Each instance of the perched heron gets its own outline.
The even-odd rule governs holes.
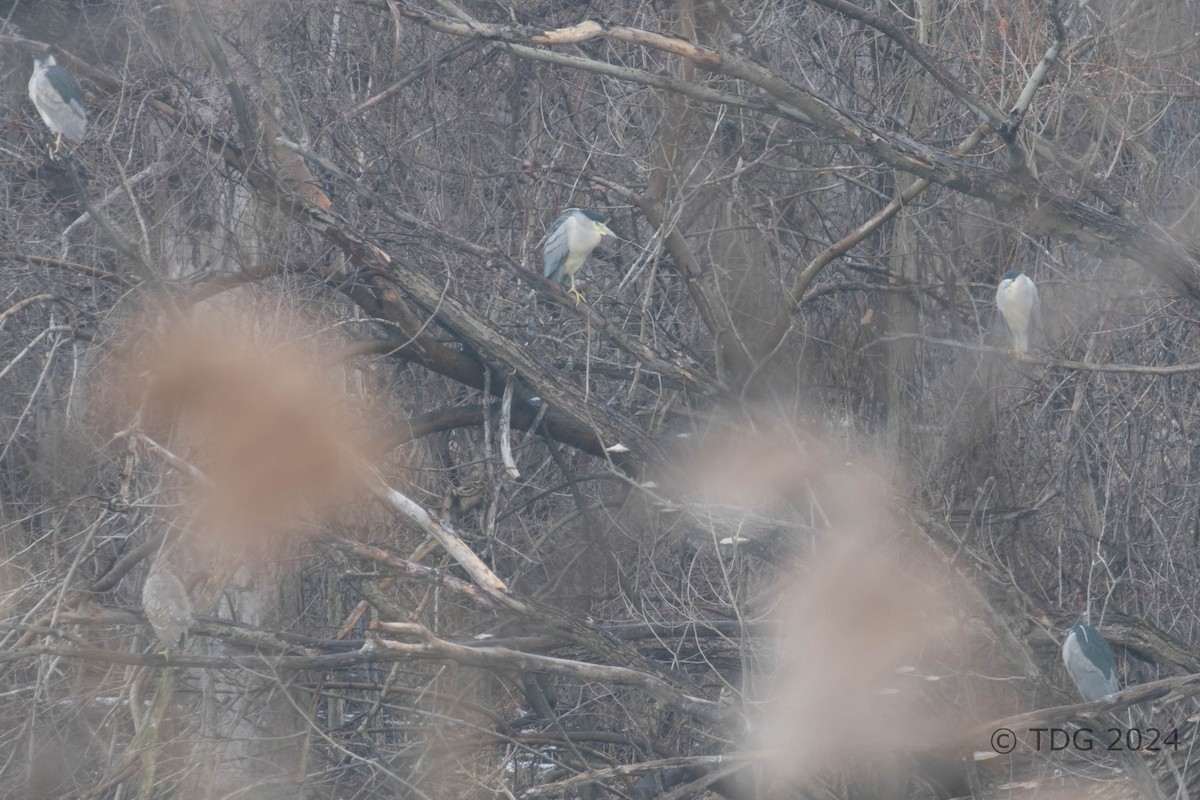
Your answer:
[[[57,65],[54,56],[47,52],[35,56],[34,69],[28,84],[29,95],[45,124],[57,137],[52,155],[57,154],[64,136],[73,141],[80,141],[84,137],[87,121],[80,88],[69,72]]]
[[[1005,321],[1013,339],[1014,350],[1020,354],[1028,351],[1033,327],[1041,321],[1038,291],[1032,280],[1020,270],[1009,270],[1003,275],[996,292],[996,304]]]
[[[1064,664],[1082,696],[1089,702],[1098,700],[1118,691],[1119,685],[1115,660],[1110,646],[1096,629],[1084,622],[1076,622],[1065,639],[1062,650]]]
[[[168,649],[180,647],[186,634],[192,623],[192,605],[185,587],[164,560],[160,559],[151,566],[143,585],[142,598],[143,609],[158,638]]]
[[[564,284],[569,279],[569,292],[576,298],[576,306],[582,299],[582,295],[575,286],[575,277],[592,251],[605,235],[616,236],[606,225],[606,218],[598,212],[589,209],[569,208],[562,213],[549,228],[544,247],[544,276]]]

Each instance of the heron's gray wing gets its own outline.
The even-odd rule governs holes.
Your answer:
[[[1041,332],[1044,338],[1045,333],[1043,325],[1043,320],[1039,294],[1035,284],[1033,287],[1033,299],[1031,317],[1031,326],[1032,330]]]
[[[63,68],[56,66],[51,66],[46,71],[46,77],[53,89],[79,117],[86,119],[86,114],[83,104],[83,98],[80,88],[72,76]]]
[[[566,222],[570,212],[566,212],[558,217],[551,227],[544,246],[544,276],[552,279],[561,281],[562,277],[561,270],[569,251],[568,232]]]
[[[1092,700],[1114,693],[1120,689],[1117,676],[1114,671],[1107,672],[1099,668],[1085,657],[1071,658],[1068,668],[1075,682],[1087,699]]]
[[[1116,668],[1115,659],[1110,646],[1100,633],[1094,628],[1081,626],[1082,634],[1076,637],[1080,651],[1086,658],[1088,662],[1097,666],[1097,670],[1101,672],[1107,677],[1116,678]]]

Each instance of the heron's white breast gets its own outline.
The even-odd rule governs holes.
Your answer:
[[[585,218],[574,216],[567,221],[568,231],[568,240],[569,248],[572,254],[581,250],[585,258],[601,241],[602,235],[591,222]]]
[[[997,302],[1001,310],[1006,316],[1023,318],[1028,318],[1032,311],[1034,294],[1031,290],[1032,282],[1025,276],[1020,276],[1019,278],[1004,280],[999,288]]]

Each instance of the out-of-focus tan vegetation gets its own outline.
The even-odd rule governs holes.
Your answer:
[[[380,442],[369,437],[365,427],[372,416],[361,386],[357,397],[345,390],[347,379],[330,344],[318,349],[319,328],[300,320],[272,319],[262,312],[237,304],[217,310],[201,309],[193,319],[168,322],[158,329],[136,325],[132,340],[117,345],[115,360],[92,374],[101,395],[120,398],[107,415],[124,423],[133,420],[158,443],[166,442],[204,477],[188,475],[181,487],[183,506],[199,533],[221,540],[220,546],[317,530],[338,512],[367,499],[358,476],[375,462]]]
[[[0,188],[0,794],[24,798],[603,798],[983,797],[1007,793],[1172,797],[1196,794],[1193,687],[1200,588],[1200,387],[1197,61],[1195,4],[1042,1],[1020,5],[846,2],[513,4],[0,0]],[[1080,717],[1058,650],[1069,622],[1087,615],[1112,642],[1125,685],[1179,678],[1132,714]],[[89,134],[58,159],[26,91],[33,54],[49,43],[84,88]],[[582,307],[541,278],[541,239],[564,207],[600,209],[621,238],[598,247],[580,276]],[[1143,754],[1037,749],[1029,729],[1072,722],[1176,730],[1177,747]],[[1029,359],[1014,356],[993,304],[997,277],[1017,267],[1037,281],[1047,322]],[[150,572],[188,593],[184,644],[150,630],[141,592]],[[1013,752],[995,753],[991,732],[1024,711]]]

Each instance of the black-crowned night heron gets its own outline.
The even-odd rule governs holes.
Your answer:
[[[582,299],[582,295],[575,286],[575,277],[592,251],[605,235],[616,236],[606,225],[606,218],[598,212],[589,209],[569,208],[558,217],[549,229],[544,246],[544,276],[562,283],[569,281],[569,292],[576,297],[576,306]]]
[[[1083,622],[1077,622],[1071,629],[1064,642],[1062,650],[1064,663],[1084,700],[1095,701],[1119,691],[1119,686],[1116,664],[1110,646],[1095,628]]]
[[[75,142],[83,139],[86,129],[86,115],[81,91],[73,77],[64,69],[56,64],[55,58],[49,52],[35,56],[34,69],[28,85],[29,95],[45,124],[56,136],[56,143],[52,154],[56,154],[61,146],[63,136]]]
[[[1003,276],[997,289],[996,304],[1006,323],[1012,337],[1014,350],[1019,353],[1026,353],[1029,349],[1031,333],[1035,324],[1040,324],[1040,303],[1037,289],[1032,280],[1020,270],[1008,270]]]
[[[192,605],[185,586],[161,557],[151,567],[144,582],[142,594],[143,609],[157,636],[168,649],[181,647],[184,636],[192,624]]]

